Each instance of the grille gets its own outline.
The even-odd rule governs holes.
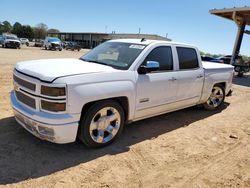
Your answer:
[[[19,85],[24,87],[30,90],[35,92],[36,88],[36,85],[34,84],[19,78],[14,75],[13,77],[14,81],[18,83]]]
[[[59,47],[61,45],[53,43],[52,44],[51,43],[52,47]]]
[[[25,104],[30,107],[35,109],[36,107],[36,103],[35,99],[32,98],[18,91],[15,91],[16,96],[19,101]]]

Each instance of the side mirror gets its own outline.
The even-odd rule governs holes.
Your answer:
[[[140,74],[145,74],[150,73],[150,72],[159,70],[160,67],[158,62],[154,61],[147,61],[146,64],[146,66],[142,65],[139,67],[138,72]]]

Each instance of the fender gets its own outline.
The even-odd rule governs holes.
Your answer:
[[[67,83],[67,107],[68,107],[67,111],[72,114],[80,114],[84,105],[90,102],[107,99],[111,98],[122,97],[127,97],[129,105],[129,109],[128,120],[133,119],[135,111],[135,107],[136,89],[134,72],[131,71],[130,74],[121,71],[116,73],[106,73],[105,75],[106,81],[103,81],[103,74],[96,74],[94,81],[93,80],[93,75],[86,74],[84,75],[78,75],[69,77],[61,78],[55,81],[58,83],[61,82]]]

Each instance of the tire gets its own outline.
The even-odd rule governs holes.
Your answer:
[[[225,95],[225,91],[224,87],[220,84],[217,84],[213,86],[210,97],[208,99],[203,105],[206,110],[210,110],[210,111],[219,109],[224,103]]]
[[[243,77],[243,72],[239,71],[241,72],[238,72],[237,76],[239,77]]]
[[[96,148],[103,147],[113,142],[121,133],[123,129],[124,125],[125,118],[124,111],[120,104],[113,100],[104,100],[106,101],[97,102],[92,105],[87,111],[86,113],[82,115],[79,126],[78,137],[85,145],[92,148]]]

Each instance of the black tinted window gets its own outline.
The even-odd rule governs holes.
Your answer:
[[[199,67],[198,61],[197,54],[195,49],[189,48],[177,47],[177,50],[179,62],[179,68],[182,69],[191,69]]]
[[[155,61],[159,63],[160,67],[159,71],[160,70],[173,70],[173,63],[171,47],[163,46],[165,47],[161,46],[163,47],[158,47],[152,50],[146,58],[144,62],[144,65],[146,65],[146,62],[149,61]]]

